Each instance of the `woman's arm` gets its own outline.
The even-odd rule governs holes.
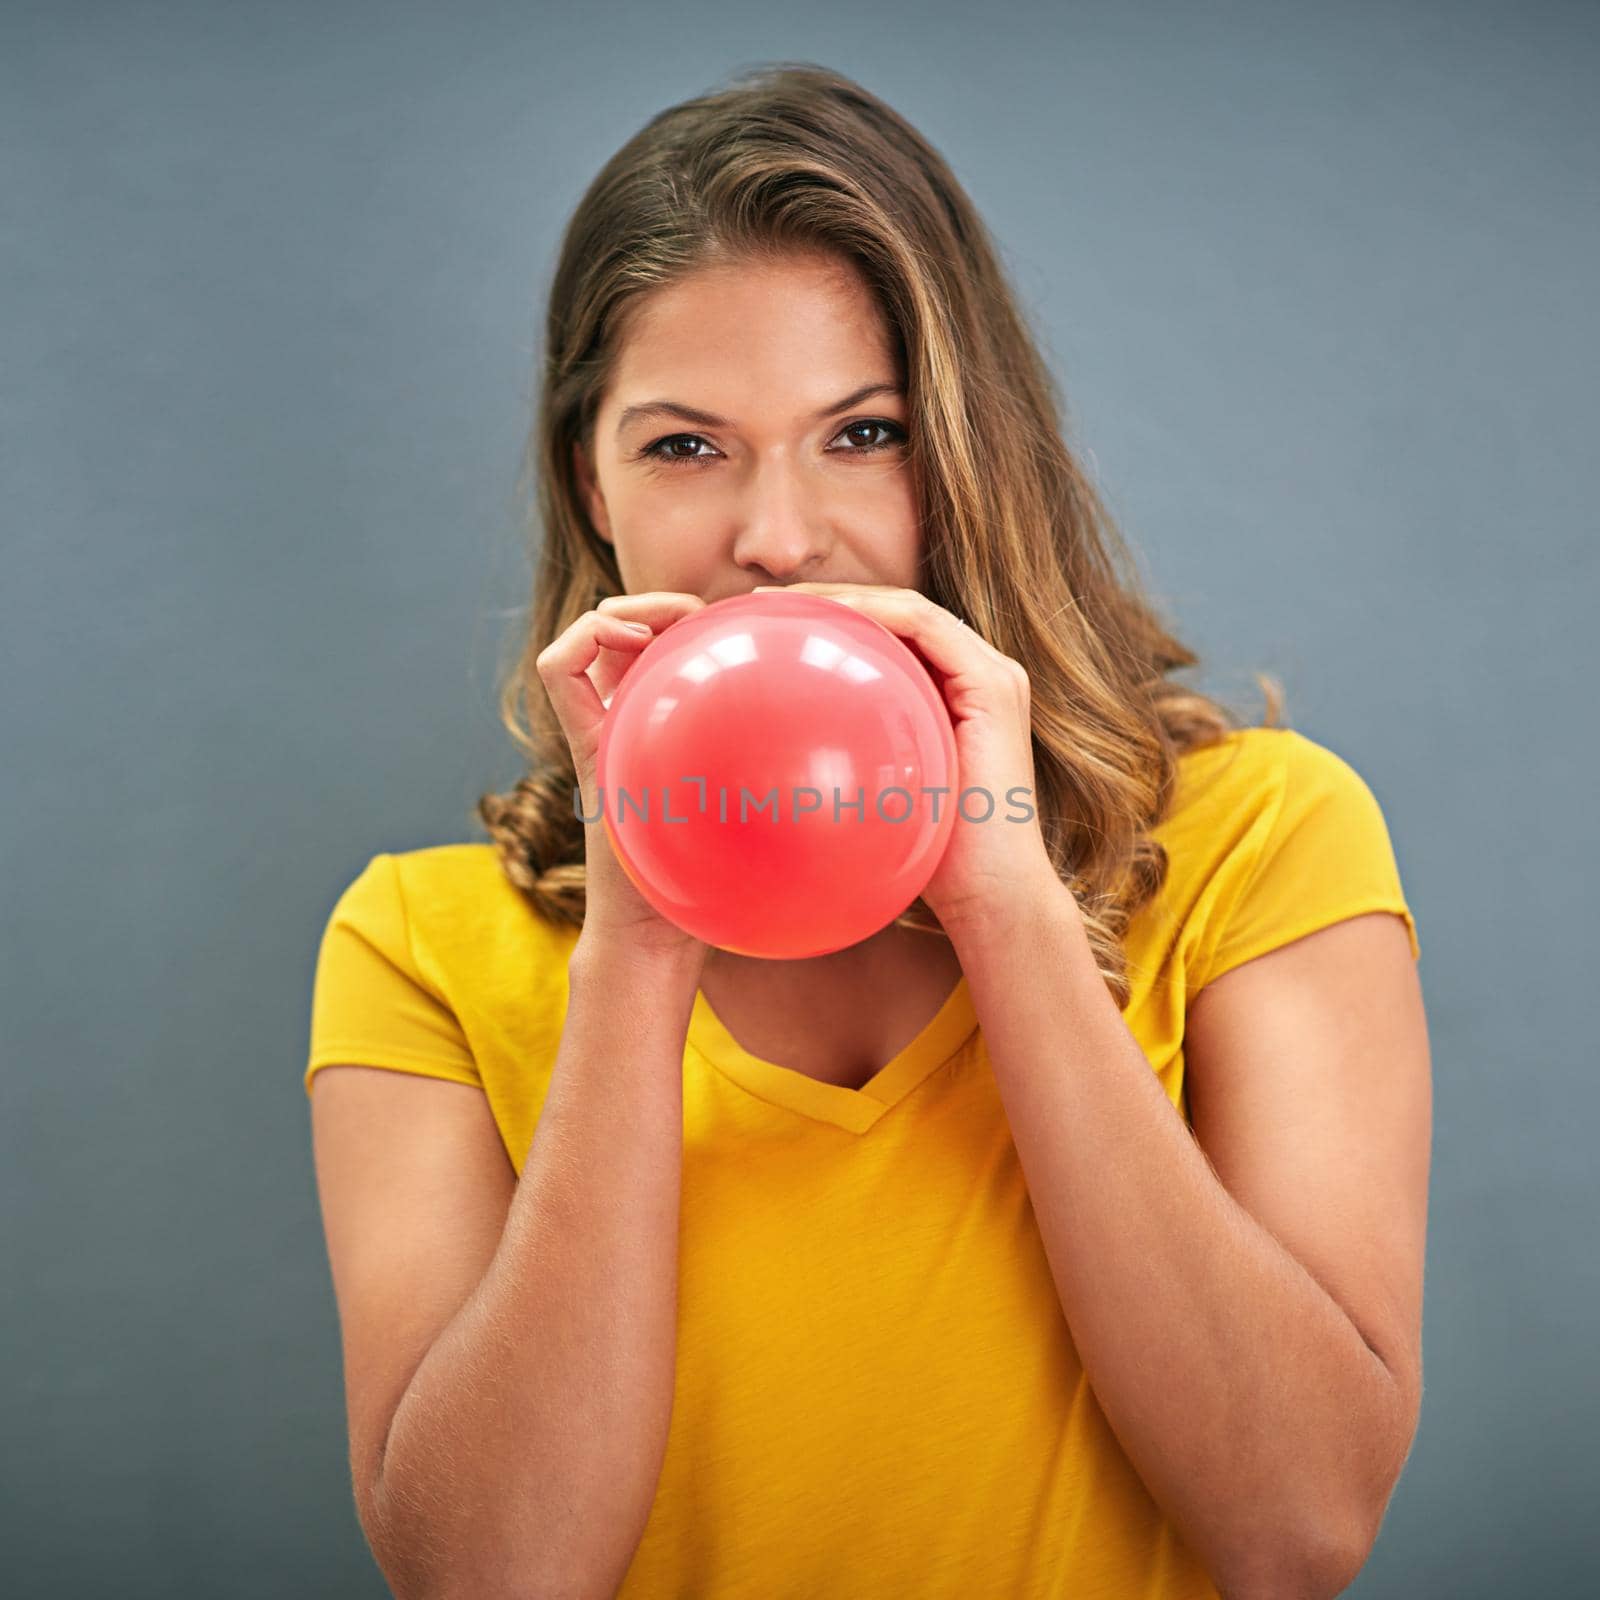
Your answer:
[[[971,988],[1063,1310],[1097,1401],[1148,1489],[1229,1597],[1335,1595],[1365,1562],[1415,1432],[1420,1399],[1421,1288],[1431,1110],[1427,1037],[1418,982],[1402,922],[1389,914],[1354,917],[1242,964],[1203,990],[1190,1009],[1185,1039],[1194,1136],[1172,1106],[1094,965],[1075,899],[1058,881],[1020,895],[1010,916],[948,926]]]
[[[611,1596],[625,1575],[653,1502],[669,1426],[676,1355],[677,1259],[682,1147],[682,1056],[699,962],[586,952],[581,938],[569,964],[569,1009],[551,1081],[497,1253],[477,1289],[431,1346],[396,1408],[370,1501],[370,1538],[391,1582],[402,1576],[407,1597]]]

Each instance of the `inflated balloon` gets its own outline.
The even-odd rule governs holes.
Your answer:
[[[860,610],[818,595],[772,591],[723,599],[674,622],[640,652],[609,702],[598,745],[596,780],[607,833],[621,866],[644,898],[666,919],[707,944],[743,955],[797,960],[847,947],[881,930],[917,899],[938,866],[955,822],[959,781],[953,724],[927,667],[899,637]]]

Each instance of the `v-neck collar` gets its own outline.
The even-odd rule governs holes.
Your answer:
[[[755,1056],[741,1046],[715,1012],[702,989],[696,991],[686,1042],[706,1061],[753,1096],[784,1109],[861,1135],[957,1052],[979,1023],[964,972],[939,1008],[919,1033],[859,1089],[828,1083]]]

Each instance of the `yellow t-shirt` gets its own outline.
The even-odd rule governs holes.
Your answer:
[[[745,1052],[698,993],[685,1046],[678,1354],[669,1439],[652,1511],[619,1595],[726,1600],[1005,1596],[1185,1600],[1218,1592],[1125,1458],[1084,1376],[1056,1294],[965,977],[919,1035],[860,1090],[820,1082]],[[487,842],[377,854],[337,901],[319,949],[306,1084],[323,1064],[354,1062],[450,1079],[485,1091],[513,1165],[520,1173],[546,1091],[566,1012],[566,962],[577,932],[548,925],[505,880]],[[1183,757],[1175,802],[1157,832],[1171,854],[1167,885],[1127,931],[1133,993],[1123,1015],[1172,1102],[1187,1117],[1182,1043],[1185,997],[1238,963],[1341,919],[1376,910],[1400,914],[1419,953],[1384,818],[1366,782],[1336,754],[1292,730],[1251,728]]]

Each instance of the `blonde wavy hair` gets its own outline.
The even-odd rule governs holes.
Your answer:
[[[571,753],[534,664],[539,652],[601,598],[625,592],[612,550],[590,525],[576,478],[573,445],[587,449],[633,301],[704,266],[804,251],[845,255],[866,275],[907,373],[911,458],[923,522],[923,589],[1029,672],[1038,819],[1051,861],[1080,904],[1098,967],[1120,1006],[1130,998],[1123,935],[1133,914],[1159,891],[1168,869],[1165,848],[1151,836],[1175,789],[1178,756],[1245,725],[1233,709],[1170,676],[1198,664],[1144,595],[1131,554],[1063,437],[1063,403],[974,206],[940,155],[896,112],[850,79],[808,61],[761,66],[655,116],[606,163],[578,204],[564,234],[547,305],[541,398],[520,481],[536,478],[534,582],[528,626],[500,689],[500,716],[529,766],[510,792],[484,794],[477,805],[507,879],[548,919],[583,924],[585,829],[573,806],[577,783]],[[938,921],[919,898],[895,924],[939,933]],[[1257,673],[1271,726],[1284,700],[1277,681]]]

